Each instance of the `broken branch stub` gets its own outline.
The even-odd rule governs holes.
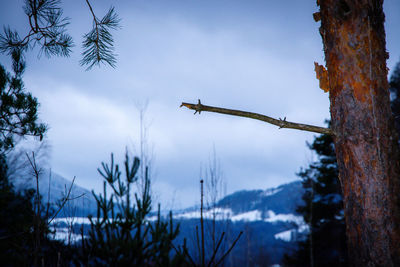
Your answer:
[[[258,120],[266,122],[277,126],[280,128],[287,128],[318,133],[325,134],[334,135],[330,128],[326,128],[317,126],[286,121],[286,116],[283,120],[282,118],[277,119],[264,115],[256,113],[238,110],[224,108],[211,106],[203,105],[199,99],[197,104],[187,103],[183,102],[180,107],[184,106],[191,110],[195,110],[194,114],[199,113],[199,114],[203,111],[218,113],[236,116],[249,118]]]

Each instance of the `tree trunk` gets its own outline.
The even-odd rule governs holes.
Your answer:
[[[394,121],[391,114],[387,76],[386,60],[388,56],[385,46],[384,15],[382,5],[384,0],[319,0],[320,12],[313,15],[316,20],[322,19],[320,31],[323,40],[327,71],[316,63],[316,69],[321,88],[330,91],[331,126],[333,130],[340,177],[344,198],[344,207],[347,229],[347,236],[350,260],[354,266],[400,266],[400,168],[399,164],[400,160],[397,134],[394,127]]]

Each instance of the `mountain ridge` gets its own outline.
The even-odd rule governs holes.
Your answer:
[[[280,263],[284,254],[297,248],[297,241],[303,238],[308,229],[301,215],[296,212],[297,206],[303,203],[302,197],[304,190],[300,181],[289,182],[279,186],[265,189],[247,190],[237,191],[224,197],[217,202],[214,209],[205,207],[203,216],[205,227],[209,231],[215,214],[215,224],[217,236],[225,231],[227,237],[226,242],[232,242],[232,237],[237,236],[240,231],[245,232],[233,249],[226,266],[236,266],[243,265],[257,258],[262,259],[262,266],[270,266]],[[96,203],[90,191],[74,184],[70,197],[74,198],[84,193],[84,196],[68,202],[53,224],[55,231],[54,238],[65,240],[71,230],[73,238],[77,241],[81,238],[79,230],[82,225],[85,236],[89,228],[89,221],[86,217],[90,214],[96,215]],[[174,221],[180,224],[180,233],[176,241],[176,245],[181,245],[187,237],[190,241],[188,245],[190,251],[197,251],[195,243],[197,230],[200,224],[200,208],[195,206],[180,210],[173,210]],[[50,182],[50,202],[56,202],[69,187],[72,181],[52,172]],[[40,188],[49,188],[49,171],[43,173],[40,182]],[[15,183],[19,190],[29,187],[34,187],[35,181],[32,177],[28,183],[21,181]],[[151,222],[157,218],[154,211],[147,219]],[[47,200],[46,190],[40,190],[44,193],[43,201]],[[73,228],[68,228],[68,222],[74,222]],[[167,220],[167,212],[163,212],[163,218]]]
[[[230,217],[234,220],[261,220],[266,220],[278,214],[293,214],[293,216],[298,216],[296,209],[302,202],[303,189],[300,181],[295,181],[277,186],[265,189],[243,190],[237,191],[230,194],[217,201],[216,206],[214,211],[206,207],[205,212],[205,218],[211,213],[216,213],[220,215],[224,218]],[[65,196],[71,185],[72,181],[48,169],[42,172],[39,181],[39,186],[44,203],[50,202],[55,205]],[[71,216],[71,208],[75,216],[80,217],[86,217],[90,214],[96,214],[96,202],[92,194],[88,189],[74,184],[69,197],[73,199],[68,204],[70,211],[60,213],[59,217],[66,217]],[[199,207],[195,205],[193,206],[179,210],[172,210],[174,217],[178,219],[187,218],[200,218]],[[34,178],[25,178],[21,179],[13,179],[13,183],[17,190],[21,190],[31,188],[36,188],[36,182]],[[163,211],[162,214],[168,214],[170,211]]]

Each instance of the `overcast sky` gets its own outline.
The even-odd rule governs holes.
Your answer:
[[[323,126],[329,115],[329,96],[320,89],[314,71],[314,61],[324,64],[321,38],[318,31],[319,23],[314,22],[312,15],[317,9],[315,0],[268,1],[264,0],[245,1],[231,0],[168,0],[92,1],[96,15],[102,16],[112,4],[121,18],[121,29],[114,33],[118,63],[115,69],[105,66],[87,71],[79,65],[82,36],[91,28],[91,15],[84,0],[71,0],[63,2],[64,14],[72,19],[68,30],[74,38],[75,46],[70,58],[38,58],[36,49],[27,54],[27,70],[24,77],[26,87],[40,102],[40,119],[49,125],[47,139],[51,146],[50,163],[52,170],[69,179],[76,175],[78,184],[90,189],[100,190],[103,182],[96,170],[102,161],[108,161],[112,151],[121,159],[127,146],[132,152],[138,152],[140,131],[139,107],[149,102],[145,115],[148,132],[148,142],[153,152],[153,190],[165,208],[182,208],[199,202],[198,186],[200,167],[209,161],[214,146],[227,184],[227,193],[245,189],[263,189],[299,179],[295,174],[312,160],[312,155],[305,142],[313,140],[315,134],[277,127],[253,120],[209,113],[194,116],[192,111],[179,107],[181,102],[196,102],[200,98],[203,104],[252,111],[287,120]],[[400,58],[400,1],[386,0],[384,6],[386,18],[387,49],[390,54],[388,66],[391,70]],[[0,23],[18,29],[21,35],[26,34],[28,21],[22,10],[23,0],[1,0]],[[1,64],[9,66],[9,58],[0,55]]]

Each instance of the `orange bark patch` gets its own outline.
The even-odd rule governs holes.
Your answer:
[[[321,13],[319,12],[315,12],[314,14],[313,12],[313,17],[316,23],[317,22],[321,20]]]
[[[328,75],[327,71],[324,66],[320,65],[316,62],[314,62],[315,67],[316,77],[319,81],[319,85],[321,89],[325,92],[329,92],[329,82]]]
[[[366,100],[369,95],[369,89],[365,84],[355,81],[354,81],[352,85],[353,91],[354,91],[354,95],[358,101],[363,102],[367,101]]]

